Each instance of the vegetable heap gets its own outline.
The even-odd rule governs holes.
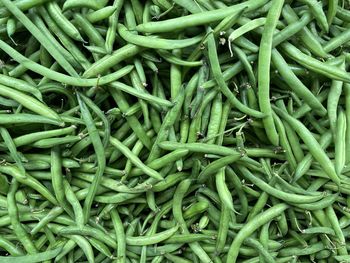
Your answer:
[[[59,263],[90,262],[102,263],[167,262],[181,263],[192,262],[250,262],[350,262],[348,239],[350,235],[350,75],[350,2],[346,0],[68,0],[0,0],[0,255],[0,262],[55,262]]]

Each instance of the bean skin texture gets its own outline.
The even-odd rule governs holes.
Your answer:
[[[177,262],[212,263],[233,262],[348,262],[350,246],[345,243],[350,235],[350,71],[350,18],[350,1],[322,0],[234,0],[75,0],[59,1],[37,0],[0,0],[0,262],[54,262],[61,263],[86,262],[92,263]]]

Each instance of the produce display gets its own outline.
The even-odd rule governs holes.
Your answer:
[[[52,263],[135,263],[139,262],[214,263],[350,262],[350,71],[350,0],[33,0],[0,0],[0,263]]]

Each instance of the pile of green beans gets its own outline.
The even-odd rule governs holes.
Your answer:
[[[0,262],[89,263],[171,263],[217,263],[350,262],[350,21],[350,0],[64,0],[0,0]]]

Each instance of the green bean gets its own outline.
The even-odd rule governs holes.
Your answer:
[[[229,208],[230,210],[235,211],[233,204],[233,200],[230,192],[225,181],[225,169],[223,168],[221,168],[217,173],[215,177],[216,181],[216,186],[218,190],[219,196],[222,203],[223,204]]]
[[[104,48],[104,40],[100,34],[86,18],[79,14],[74,14],[74,20],[79,28],[81,28],[84,33],[86,34],[89,39],[91,43],[99,47]]]
[[[162,168],[170,163],[174,162],[187,155],[190,152],[186,149],[180,149],[176,150],[159,158],[147,163],[147,166],[155,170]],[[130,170],[130,175],[135,176],[140,175],[143,173],[141,169],[137,168]]]
[[[328,116],[330,121],[330,125],[333,135],[334,139],[335,137],[336,130],[337,114],[337,109],[339,101],[342,91],[343,83],[342,81],[332,80],[330,90],[327,101],[327,106]]]
[[[177,0],[173,1],[178,5],[181,6],[190,12],[194,14],[195,13],[199,13],[203,11],[201,9],[196,2],[191,0],[192,1]]]
[[[40,161],[32,161],[29,163],[25,163],[23,164],[24,168],[28,171],[35,170],[45,170],[50,168],[50,164],[46,162]]]
[[[179,40],[171,40],[156,38],[151,38],[143,36],[138,36],[128,32],[127,28],[121,24],[118,24],[118,32],[124,40],[135,45],[149,48],[164,49],[171,49],[182,48],[190,46],[195,44],[199,42],[201,38],[201,36],[199,36],[187,39]]]
[[[62,11],[59,6],[56,2],[49,2],[46,6],[48,12],[53,19],[62,30],[70,37],[78,41],[83,41],[83,40],[79,32],[71,22],[63,15]]]
[[[208,36],[208,46],[209,60],[211,64],[211,69],[215,79],[221,91],[230,101],[233,106],[245,113],[254,117],[260,118],[265,117],[265,114],[249,108],[242,104],[229,89],[225,81],[220,68],[218,57],[216,51],[216,49],[215,40],[212,32],[210,32]]]
[[[43,228],[51,221],[58,216],[63,213],[64,210],[60,207],[55,207],[51,210],[50,210],[48,214],[40,220],[38,224],[33,228],[32,229],[30,233],[32,234],[30,235],[34,235],[36,234]]]
[[[172,254],[166,254],[164,255],[165,257],[166,258],[172,262],[181,263],[186,263],[193,262],[189,260],[182,257],[176,256]]]
[[[345,246],[346,242],[341,227],[340,227],[338,219],[332,206],[329,206],[325,209],[326,213],[326,214],[334,230],[335,234],[339,240],[340,246],[338,249],[339,256],[340,255],[349,255]]]
[[[14,42],[13,38],[12,40],[12,35],[14,35],[16,31],[16,20],[12,18],[9,18],[7,21],[6,27],[7,29],[7,34],[10,39]]]
[[[2,85],[0,85],[0,94],[4,96],[12,99],[23,105],[25,107],[45,117],[46,117],[60,121],[60,118],[56,112],[49,108],[41,102],[21,92],[14,89],[12,89]]]
[[[125,234],[123,225],[118,212],[116,209],[114,209],[110,211],[111,215],[111,216],[115,232],[116,232],[118,248],[117,249],[117,255],[118,257],[117,262],[120,263],[126,262],[126,249]]]
[[[237,29],[232,32],[229,36],[228,41],[232,42],[233,41],[237,38],[238,38],[244,34],[259,27],[264,25],[266,21],[266,18],[258,18],[253,20],[252,20],[247,23],[246,23]]]
[[[195,98],[193,100],[189,107],[191,109],[189,118],[195,119],[194,120],[191,124],[192,126],[196,124],[199,126],[199,121],[201,120],[201,116],[206,107],[210,107],[211,102],[214,98],[217,92],[215,90],[210,92],[204,99],[204,94],[205,96],[206,91],[199,86],[196,92]],[[195,127],[198,128],[200,127]]]
[[[49,1],[47,0],[34,0],[36,1],[28,0],[23,0],[21,1],[15,1],[15,5],[22,11],[25,11],[33,7],[44,4]],[[4,8],[2,8],[1,7],[0,15],[1,17],[5,17],[10,15],[11,13],[8,9]],[[2,2],[1,5],[3,7],[4,5]]]
[[[88,195],[85,200],[83,209],[84,217],[84,222],[87,222],[90,212],[92,202],[95,195],[106,165],[106,160],[105,156],[102,142],[95,125],[93,122],[91,115],[86,105],[82,100],[78,94],[78,100],[82,115],[85,123],[94,148],[97,153],[97,161],[99,165],[94,180],[89,188]]]
[[[288,140],[285,129],[283,125],[283,123],[279,117],[273,112],[273,116],[276,126],[277,130],[279,134],[279,140],[281,145],[285,151],[286,158],[288,161],[292,169],[294,169],[297,167],[297,163],[295,158],[292,152],[290,143]]]
[[[344,7],[342,7],[338,6],[337,9],[337,17],[346,21],[349,21],[349,15],[350,15],[348,11],[349,10],[344,9]]]
[[[270,254],[267,249],[269,248],[265,248],[259,241],[250,238],[245,241],[246,244],[251,246],[257,250],[259,251],[260,257],[261,258],[262,258],[267,262],[276,262],[274,258]]]
[[[216,172],[217,170],[238,160],[242,157],[240,153],[235,153],[237,154],[232,154],[219,159],[213,162],[206,166],[204,170],[199,174],[198,178],[199,182],[204,182],[206,177],[207,179],[208,177],[208,176]]]
[[[300,255],[298,256],[307,255],[320,251],[323,249],[324,249],[324,245],[321,242],[307,246],[309,247],[302,250],[297,249],[294,247],[282,249],[280,252],[280,255],[284,257],[286,256],[295,255]]]
[[[83,124],[83,121],[81,119],[67,115],[62,115],[60,116],[63,121],[65,122],[79,124]],[[63,126],[62,124],[61,126]]]
[[[42,139],[37,141],[30,145],[37,148],[51,148],[58,145],[64,144],[68,144],[76,142],[81,140],[81,136],[65,136],[67,137],[54,138]]]
[[[218,235],[216,245],[216,249],[217,253],[222,253],[224,249],[225,244],[226,244],[229,227],[230,215],[230,211],[228,207],[223,203],[220,215],[220,221]]]
[[[273,175],[277,177],[278,184],[282,186],[286,189],[292,192],[300,194],[311,195],[317,195],[320,193],[316,192],[312,192],[305,190],[302,188],[301,187],[290,184],[287,182],[281,177],[277,174],[275,174]]]
[[[78,235],[71,235],[70,238],[81,248],[85,255],[89,263],[95,262],[94,261],[94,256],[92,248],[90,244],[86,238],[82,236]]]
[[[77,127],[73,125],[71,126],[66,128],[50,130],[47,131],[30,133],[14,138],[13,141],[17,147],[24,146],[39,140],[53,137],[62,135],[66,135],[75,131]]]
[[[62,245],[62,250],[58,255],[56,259],[58,261],[60,260],[73,249],[78,245],[72,240],[64,241],[61,240],[57,242],[57,245]]]
[[[165,244],[167,245],[152,247],[147,247],[147,256],[152,257],[163,255],[166,253],[170,253],[175,251],[179,249],[182,245],[183,244]],[[132,246],[130,246],[127,250],[135,253],[139,255],[141,254],[141,251],[142,247]]]
[[[296,93],[298,97],[302,98],[310,107],[321,113],[321,115],[325,115],[327,110],[326,110],[320,102],[312,93],[293,73],[289,68],[287,63],[285,61],[281,55],[276,49],[272,49],[272,61],[274,65],[282,76],[290,88]]]
[[[301,2],[305,3],[310,9],[310,10],[314,16],[317,22],[323,31],[328,32],[329,28],[326,15],[324,13],[322,7],[322,2],[318,2],[317,0],[302,0]]]
[[[103,144],[105,148],[107,146],[110,135],[110,124],[105,115],[93,101],[87,97],[81,94],[82,95],[80,95],[82,99],[89,108],[101,119],[104,125],[104,133]]]
[[[259,55],[258,76],[258,82],[259,92],[258,97],[260,108],[260,110],[267,116],[262,120],[266,131],[267,136],[273,145],[278,145],[279,140],[278,136],[272,116],[272,112],[271,105],[269,99],[270,72],[271,54],[273,34],[277,24],[277,22],[283,6],[283,1],[274,0],[272,6],[268,13],[262,36],[260,47]]]
[[[238,166],[238,168],[244,177],[265,191],[269,194],[288,203],[292,203],[300,204],[311,203],[319,201],[323,196],[323,194],[309,196],[307,195],[302,195],[284,192],[280,190],[274,188],[270,186],[270,185],[251,173],[248,169],[242,166]]]
[[[128,139],[136,140],[138,138],[142,141],[143,145],[149,149],[151,148],[151,143],[150,139],[147,135],[146,132],[135,116],[128,116],[130,117],[126,117],[126,119],[130,126],[137,136],[133,136]],[[121,92],[114,92],[116,93],[112,93],[112,95],[116,101],[119,107],[125,109],[129,107],[126,102],[125,98]],[[115,160],[111,155],[111,159],[110,162]]]
[[[163,180],[164,178],[156,171],[143,164],[141,160],[130,151],[129,148],[128,148],[121,143],[118,139],[111,137],[110,139],[110,143],[120,151],[128,158],[129,158],[131,162],[139,168],[148,175],[158,180]]]
[[[86,19],[91,23],[93,24],[97,22],[101,21],[110,17],[114,14],[118,7],[116,6],[107,6],[90,13],[89,12],[86,16]]]
[[[5,86],[15,89],[16,89],[19,91],[26,92],[32,94],[37,98],[40,100],[42,100],[42,96],[40,92],[37,88],[25,81],[8,76],[1,74],[0,75],[0,83]]]
[[[205,212],[208,208],[208,203],[204,201],[200,201],[195,203],[194,203],[191,205],[184,211],[183,216],[185,220],[187,220]]]
[[[139,1],[135,0],[131,0],[131,7],[135,17],[135,19],[138,24],[142,22],[143,7]]]
[[[64,190],[63,180],[62,167],[62,163],[61,152],[59,148],[60,147],[53,147],[51,150],[51,177],[53,190],[55,194],[57,201],[60,205],[61,207],[65,209],[67,213],[71,214],[71,211],[67,204],[64,193],[63,188]]]
[[[63,180],[64,192],[67,200],[71,206],[72,206],[75,218],[75,223],[76,221],[77,226],[83,226],[84,224],[84,214],[83,209],[80,204],[75,194],[66,180]]]
[[[164,256],[162,255],[157,255],[159,256],[154,256],[153,260],[152,258],[152,263],[161,263],[164,258]]]
[[[86,70],[83,75],[83,77],[88,78],[92,77],[93,76],[97,76],[102,73],[106,72],[109,69],[113,67],[122,61],[128,58],[133,56],[142,51],[142,48],[139,47],[132,44],[128,44],[115,51],[111,54],[104,57],[98,61],[91,65],[91,67]]]
[[[160,147],[166,150],[186,149],[192,152],[204,153],[207,154],[211,153],[212,154],[216,154],[226,156],[239,153],[245,155],[253,157],[263,157],[261,156],[270,157],[274,157],[272,158],[279,157],[272,150],[268,149],[264,149],[246,148],[244,149],[244,153],[237,151],[228,147],[216,145],[212,145],[204,143],[191,143],[183,144],[175,142],[166,141],[159,143]]]
[[[237,21],[237,20],[241,15],[244,10],[240,10],[242,11],[237,13],[235,11],[234,14],[222,20],[214,29],[213,34],[216,36],[223,33],[225,29],[227,29],[226,30],[234,25]],[[200,56],[201,46],[197,46],[191,54],[188,59],[189,61],[193,61],[198,59]],[[204,44],[207,42],[205,38],[203,41],[203,45]],[[188,72],[186,71],[183,73],[185,74]]]
[[[94,0],[85,1],[81,0],[66,0],[63,6],[63,11],[65,11],[68,9],[76,8],[80,8],[87,7],[87,8],[95,10],[103,8],[106,5],[107,1],[105,0],[100,1]]]
[[[217,21],[221,20],[227,16],[233,14],[233,10],[239,12],[244,9],[248,12],[248,11],[255,10],[267,2],[264,0],[257,1],[247,1],[243,3],[232,6],[228,8],[223,8],[215,10],[203,12],[172,19],[156,22],[150,22],[143,24],[137,25],[136,30],[147,33],[152,33],[171,32],[177,30],[186,28],[190,26],[196,26],[206,24]]]
[[[337,121],[335,137],[335,164],[334,164],[336,172],[338,176],[340,175],[345,165],[346,151],[346,144],[345,146],[346,138],[346,118],[345,111],[341,110],[338,117]]]
[[[232,42],[242,48],[247,49],[249,52],[256,53],[259,51],[259,47],[251,41],[243,36],[242,36]]]
[[[222,98],[221,94],[217,94],[214,100],[211,108],[210,119],[208,126],[208,128],[207,137],[210,138],[218,133],[222,114]],[[215,142],[215,138],[207,140],[207,143],[213,143]]]
[[[300,30],[300,38],[304,45],[314,54],[320,57],[327,57],[327,54],[320,43],[319,42],[310,31],[307,27],[304,27],[304,28]],[[285,5],[282,11],[283,17],[287,20],[288,24],[296,23],[299,19],[295,12],[289,5]]]
[[[56,200],[52,194],[47,190],[45,186],[35,179],[27,174],[26,175],[25,177],[21,175],[19,169],[15,166],[8,164],[5,166],[1,166],[0,168],[0,172],[7,174],[13,177],[20,183],[27,185],[32,188],[34,189],[46,198],[53,204],[57,204]]]
[[[135,59],[134,62],[135,67],[137,74],[137,75],[142,83],[142,86],[147,86],[147,82],[145,73],[142,63],[140,59]]]
[[[188,174],[184,172],[179,172],[177,173],[171,174],[166,177],[165,178],[164,180],[155,184],[152,188],[153,191],[156,192],[160,192],[170,188],[170,187],[174,185],[180,181],[188,177]]]
[[[334,237],[335,233],[334,230],[332,228],[324,227],[310,227],[312,228],[307,228],[302,230],[301,232],[304,234],[313,234],[320,233],[324,234],[333,235]]]
[[[324,75],[332,79],[338,80],[346,82],[350,82],[350,76],[343,70],[336,67],[335,66],[327,65],[309,56],[304,54],[294,46],[291,44],[287,43],[283,43],[282,45],[283,49],[287,54],[290,57],[296,61],[300,64],[313,71],[322,75]]]
[[[12,139],[10,134],[6,128],[2,127],[0,127],[0,132],[1,136],[3,139],[6,146],[9,151],[11,156],[15,161],[19,169],[22,176],[25,176],[25,169],[22,162],[28,161],[20,155],[16,148],[16,146],[13,140]]]
[[[161,50],[157,50],[157,52],[162,58],[170,63],[181,66],[190,67],[196,67],[201,66],[203,65],[203,61],[191,61],[183,60],[180,58],[164,50],[159,49]]]
[[[238,57],[239,59],[242,63],[246,72],[247,72],[249,81],[250,81],[251,85],[254,88],[252,89],[256,89],[257,83],[253,70],[252,66],[248,59],[248,58],[244,52],[240,48],[233,45],[233,49],[235,53]]]
[[[174,219],[176,220],[182,230],[184,234],[188,234],[189,232],[184,221],[181,209],[182,205],[182,200],[188,189],[191,183],[191,180],[187,179],[186,179],[179,184],[176,190],[174,195],[173,208]],[[207,254],[199,244],[198,242],[194,242],[189,244],[189,245],[193,251],[202,261],[203,262],[211,262],[211,260]]]
[[[296,118],[300,118],[306,115],[311,109],[308,105],[304,103],[293,113],[293,116]],[[322,102],[328,97],[328,91],[322,91],[324,92],[320,92],[320,93],[317,97],[321,103]]]
[[[175,104],[173,108],[167,112],[166,116],[164,118],[162,125],[149,155],[147,159],[148,163],[154,160],[159,157],[161,149],[160,150],[159,145],[161,142],[166,140],[169,134],[170,129],[175,123],[183,106],[185,94],[183,86],[181,86],[181,88],[179,92],[174,101]]]
[[[144,147],[144,146],[140,140],[138,140],[132,149],[132,152],[135,156],[139,156],[140,153]],[[126,179],[128,175],[129,175],[133,165],[131,161],[129,160],[127,160],[124,170],[126,174],[125,179]],[[151,130],[147,134],[153,136],[155,131]]]
[[[349,260],[349,256],[347,255],[340,255],[338,256],[334,256],[335,259],[339,262],[347,262],[345,261]]]
[[[27,232],[26,232],[24,228],[21,224],[19,220],[18,209],[16,204],[15,195],[16,192],[18,188],[18,183],[17,181],[14,177],[11,182],[11,184],[7,198],[8,211],[12,226],[15,234],[22,244],[25,249],[29,254],[33,254],[37,253],[37,249],[33,243]]]
[[[237,257],[239,252],[239,248],[245,239],[246,238],[250,236],[254,231],[274,218],[288,208],[288,205],[284,204],[281,203],[270,208],[255,217],[244,226],[238,233],[236,237],[232,243],[228,252],[228,256],[227,263],[231,260],[235,261]]]
[[[345,30],[333,38],[328,41],[323,47],[326,52],[330,52],[334,50],[339,47],[340,47],[344,44],[349,41],[350,36],[350,32],[349,30]]]
[[[145,87],[141,81],[141,80],[137,71],[138,70],[133,70],[130,75],[132,85],[136,88],[136,90],[140,92],[144,92],[145,88]],[[148,107],[145,101],[143,100],[139,100],[139,102],[142,112],[144,116],[145,125],[146,127],[150,127],[151,126],[149,116],[149,112]]]
[[[0,48],[7,53],[12,55],[16,60],[22,63],[27,67],[35,72],[54,80],[71,85],[78,86],[88,87],[89,86],[93,86],[97,84],[103,85],[112,82],[129,73],[134,67],[130,65],[122,69],[111,74],[100,78],[90,79],[85,79],[70,77],[65,75],[61,73],[58,73],[44,67],[29,60],[13,49],[4,42],[0,40]]]
[[[28,161],[36,161],[34,160],[42,161],[48,163],[50,163],[51,159],[51,157],[50,155],[42,154],[26,154],[25,153],[24,158],[28,159]],[[63,167],[68,168],[76,168],[80,167],[79,163],[71,159],[66,158],[62,158],[62,163]],[[13,161],[8,155],[6,156],[2,155],[1,158],[9,162]]]
[[[48,67],[49,67],[53,64],[52,59],[53,58],[49,55],[48,51],[41,46],[40,49],[40,62],[43,66]]]
[[[242,62],[238,62],[231,67],[223,72],[222,73],[223,76],[225,81],[227,81],[233,77],[237,74],[244,69],[243,63]],[[204,89],[210,88],[216,85],[216,81],[214,80],[210,80],[201,85]],[[248,60],[251,64],[255,59],[256,61],[257,56],[256,55],[252,55],[247,57]]]
[[[337,13],[338,1],[339,0],[334,0],[336,1],[329,1],[328,5],[327,16],[327,21],[328,25],[331,25],[335,18]]]
[[[52,49],[52,46],[50,46],[50,42],[30,20],[29,18],[25,16],[21,10],[9,0],[2,0],[2,2],[5,6],[21,23],[27,27],[27,28],[37,39],[47,50],[51,50],[52,55],[65,70],[71,75],[75,77],[79,76],[78,75],[74,69],[66,60],[56,49]]]
[[[7,98],[0,97],[0,103],[2,106],[9,107],[19,107],[19,104],[17,102],[10,99],[5,99]],[[6,112],[1,112],[4,113],[8,113],[11,111],[4,111]]]
[[[115,40],[117,27],[119,14],[124,3],[124,1],[123,0],[119,1],[115,0],[113,3],[113,7],[115,7],[116,8],[114,13],[109,17],[108,22],[109,25],[108,28],[106,35],[105,47],[108,54],[111,54],[113,49],[113,47]]]
[[[144,183],[140,184],[136,187],[130,188],[120,182],[115,182],[115,180],[113,179],[102,177],[101,182],[101,186],[108,188],[117,192],[132,193],[138,193],[146,191],[151,187],[148,183]],[[85,180],[89,182],[92,182],[94,177],[92,174],[80,173],[74,173],[74,178],[79,178]]]
[[[24,254],[22,250],[14,245],[14,244],[5,238],[3,237],[1,237],[0,240],[0,247],[4,249],[9,252],[12,256],[20,256]]]
[[[138,237],[126,236],[126,244],[130,245],[131,246],[138,246],[156,244],[162,242],[162,241],[167,239],[173,235],[177,231],[179,227],[177,226],[176,226],[172,228],[156,234],[149,236],[140,236]]]
[[[304,29],[307,24],[310,23],[313,18],[310,13],[306,12],[305,12],[301,18],[297,21],[293,22],[277,33],[275,33],[273,41],[273,47],[275,47],[286,40],[290,38],[295,34],[299,32]]]
[[[54,258],[61,252],[61,248],[57,248],[52,250],[46,250],[48,251],[38,253],[34,255],[17,256],[11,257],[5,256],[0,257],[1,260],[11,263],[14,262],[18,262],[18,260],[24,261],[29,263],[33,263],[40,262],[47,260],[50,260]]]
[[[310,152],[313,156],[319,162],[322,167],[326,172],[331,180],[335,182],[338,186],[341,183],[336,173],[333,165],[317,141],[301,122],[295,119],[282,110],[274,106],[273,110],[290,124],[293,128],[299,135],[306,145],[307,145]]]
[[[346,122],[348,126],[349,124],[350,119],[348,114],[350,110],[350,98],[349,100],[350,92],[350,85],[346,83],[347,84],[344,84],[345,97],[346,117]],[[346,129],[346,163],[348,163],[350,159],[350,154],[347,147],[349,143],[348,140],[350,137],[350,129]]]
[[[23,65],[21,64],[14,67],[12,67],[6,74],[15,78],[19,77],[26,73],[28,69]],[[40,59],[40,52],[39,50],[29,55],[28,59],[34,62],[38,62]]]
[[[100,241],[94,238],[88,238],[88,240],[95,249],[99,251],[103,254],[109,258],[113,258],[113,256],[108,247]]]
[[[71,55],[68,51],[68,59],[74,58],[72,62],[75,63],[77,62],[84,69],[88,68],[91,64],[80,50],[75,44],[57,24],[51,17],[43,6],[39,6],[38,9],[39,13],[46,23],[48,27],[52,32],[60,41],[65,48],[66,49],[61,48],[59,43],[57,46],[65,55],[67,52],[65,49],[69,50],[71,51]],[[36,21],[41,30],[47,34],[53,44],[57,42],[53,36],[52,38],[50,33],[49,35],[49,30],[47,30],[45,26],[40,19],[35,16]]]

